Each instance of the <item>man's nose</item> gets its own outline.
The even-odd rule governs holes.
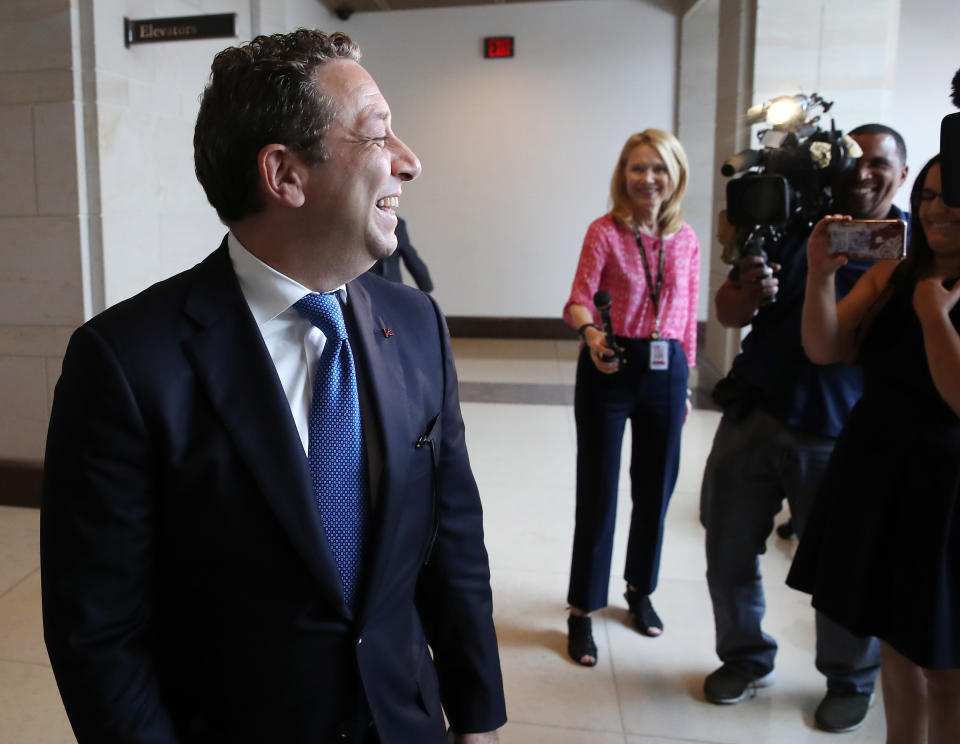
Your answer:
[[[415,154],[403,141],[398,138],[394,138],[394,142],[393,173],[399,177],[402,181],[410,181],[418,177],[422,170],[421,164],[418,158]]]

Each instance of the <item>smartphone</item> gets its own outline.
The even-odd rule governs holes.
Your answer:
[[[870,259],[903,259],[906,255],[906,223],[902,220],[852,220],[830,223],[827,227],[830,253],[840,253],[852,257]]]

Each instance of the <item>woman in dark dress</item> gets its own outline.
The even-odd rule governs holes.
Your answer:
[[[834,273],[847,259],[827,253],[826,225],[843,217],[827,217],[817,225],[808,243],[808,278],[803,315],[803,346],[813,362],[825,364],[855,358],[864,366],[866,389],[838,441],[811,519],[788,577],[789,585],[812,594],[814,606],[856,634],[878,636],[883,646],[883,684],[888,744],[943,744],[960,742],[960,330],[960,209],[947,207],[942,200],[939,155],[922,169],[911,194],[912,221],[909,257],[903,262],[881,261],[870,268],[840,304],[835,302]]]

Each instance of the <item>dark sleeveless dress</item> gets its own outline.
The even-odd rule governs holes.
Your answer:
[[[865,391],[839,438],[786,583],[813,595],[813,606],[858,635],[879,637],[921,667],[932,669],[960,668],[960,419],[937,393],[926,360],[920,324],[912,308],[913,285],[899,287],[877,317],[860,347],[865,376]],[[950,313],[955,328],[960,328],[960,305]]]

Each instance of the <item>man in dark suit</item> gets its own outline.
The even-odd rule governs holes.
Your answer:
[[[446,741],[445,713],[459,744],[494,742],[505,715],[479,495],[468,462],[448,333],[438,306],[426,295],[364,273],[375,260],[395,250],[395,214],[402,184],[420,174],[420,162],[392,132],[389,109],[348,36],[306,30],[263,38],[218,54],[201,106],[194,139],[198,178],[229,232],[219,249],[197,266],[107,310],[78,329],[71,339],[55,395],[46,455],[41,540],[45,640],[65,706],[80,744],[222,742],[437,744]]]

